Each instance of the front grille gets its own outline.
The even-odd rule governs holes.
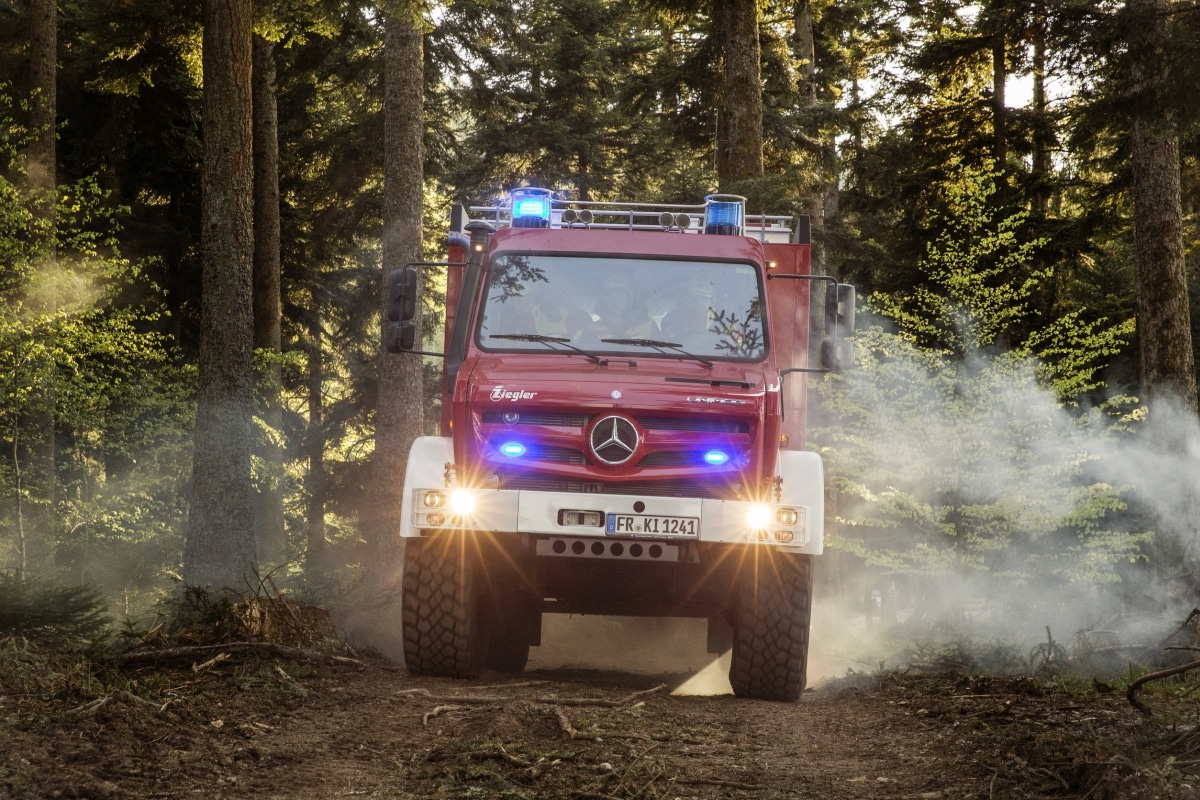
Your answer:
[[[737,499],[736,490],[728,484],[699,481],[629,482],[587,481],[571,480],[547,476],[524,474],[520,475],[501,475],[500,488],[516,490],[578,493],[632,495],[668,497],[714,497],[722,499]]]
[[[690,451],[661,451],[648,454],[638,462],[638,467],[665,467],[688,466],[699,466],[704,464],[702,454]]]
[[[583,428],[588,424],[590,417],[585,414],[559,413],[535,411],[531,412],[511,412],[489,411],[482,414],[482,421],[486,424],[540,425],[546,426]],[[516,414],[517,418],[515,422],[509,423],[504,420],[505,414]]]
[[[744,434],[749,432],[749,426],[746,422],[741,421],[703,417],[673,416],[636,416],[636,420],[645,430],[661,430],[712,433]]]
[[[584,455],[581,451],[571,448],[557,446],[535,445],[528,448],[525,458],[530,461],[547,462],[552,462],[581,465],[586,463]]]

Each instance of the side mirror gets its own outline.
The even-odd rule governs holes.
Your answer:
[[[826,289],[825,308],[825,318],[826,324],[825,339],[821,342],[820,359],[822,368],[831,371],[838,371],[851,365],[853,356],[851,343],[844,338],[853,334],[855,325],[855,309],[856,291],[853,286],[846,284],[829,284]]]
[[[385,344],[387,351],[391,353],[400,353],[414,350],[415,345],[416,333],[416,325],[410,321],[402,322],[394,322],[388,326]]]
[[[411,266],[403,269],[395,270],[389,273],[387,287],[387,311],[388,319],[393,322],[406,322],[414,318],[417,286],[417,270]]]
[[[836,340],[848,335],[853,334],[855,325],[855,311],[856,291],[853,286],[846,284],[829,284],[826,288],[825,314],[826,320],[826,335]]]

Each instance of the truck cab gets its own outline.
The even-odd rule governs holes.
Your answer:
[[[812,589],[812,558],[822,553],[824,484],[820,457],[805,449],[806,375],[831,370],[848,357],[844,336],[852,329],[854,290],[809,272],[809,246],[788,217],[747,217],[743,198],[716,194],[697,206],[561,201],[544,188],[515,191],[508,204],[460,212],[463,230],[451,232],[441,434],[416,440],[407,463],[401,531],[406,543],[402,623],[407,667],[416,674],[474,678],[485,668],[519,673],[540,637],[543,613],[705,618],[711,652],[733,649],[729,681],[739,696],[795,701],[805,686]],[[412,323],[417,265],[393,272],[389,285],[389,351],[417,353]],[[810,297],[823,299],[826,331],[817,364],[809,366]]]

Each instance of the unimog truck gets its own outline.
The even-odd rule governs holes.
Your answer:
[[[400,534],[405,540],[402,628],[407,668],[414,674],[472,678],[485,669],[520,673],[540,638],[544,613],[706,618],[710,653],[732,649],[730,683],[738,696],[793,701],[805,688],[812,593],[812,561],[823,549],[823,475],[821,457],[805,448],[807,375],[838,369],[849,360],[855,292],[829,277],[811,275],[807,217],[746,216],[744,197],[714,194],[695,206],[568,201],[543,188],[516,189],[504,205],[455,209],[448,249],[444,354],[419,350],[413,323],[418,270],[434,265],[412,264],[389,273],[387,349],[392,352],[444,356],[440,435],[418,438],[407,461]],[[810,349],[810,308],[823,333]]]

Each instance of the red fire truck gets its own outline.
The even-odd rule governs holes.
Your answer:
[[[406,542],[402,622],[407,668],[417,674],[471,678],[486,668],[519,673],[540,639],[544,613],[706,618],[710,653],[732,649],[730,683],[738,696],[795,701],[805,687],[812,590],[812,558],[823,549],[823,475],[820,457],[805,449],[806,373],[831,371],[847,360],[854,305],[854,288],[809,273],[807,218],[745,215],[745,198],[716,194],[695,206],[567,201],[542,188],[515,190],[505,206],[456,208],[449,247],[441,435],[417,439],[407,463],[401,533]],[[387,350],[420,354],[413,324],[417,271],[429,264],[414,264],[389,274]],[[824,336],[810,367],[810,307],[823,304]]]

